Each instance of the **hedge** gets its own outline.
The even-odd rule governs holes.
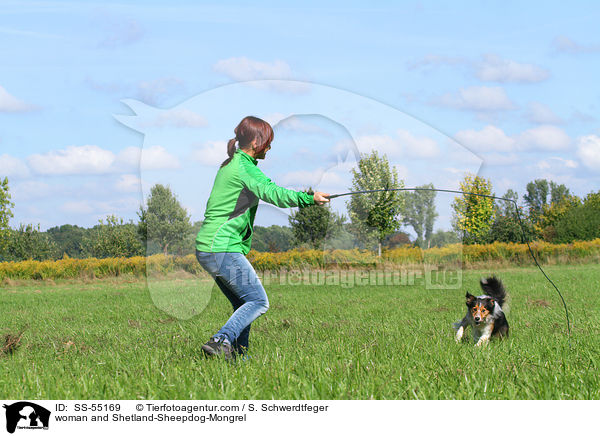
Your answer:
[[[313,268],[322,269],[359,269],[389,267],[396,265],[425,263],[438,265],[461,264],[467,268],[491,262],[496,262],[509,265],[529,265],[534,264],[526,244],[497,243],[482,245],[467,245],[455,244],[437,248],[423,249],[407,246],[385,250],[380,260],[372,251],[354,249],[350,250],[294,250],[278,253],[249,252],[248,258],[256,270],[267,271]],[[29,280],[88,278],[101,278],[128,275],[140,277],[148,275],[162,275],[176,271],[184,271],[196,275],[203,272],[194,255],[181,257],[167,256],[160,254],[147,257],[115,258],[98,259],[94,258],[82,259],[66,258],[54,261],[40,261],[4,262],[0,263],[0,279]],[[600,238],[590,241],[578,241],[567,244],[552,244],[544,242],[532,242],[531,247],[534,254],[541,263],[555,263],[564,264],[573,263],[596,262],[600,261]]]

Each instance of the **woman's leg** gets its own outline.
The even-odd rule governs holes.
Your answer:
[[[228,287],[226,283],[222,278],[217,276],[215,277],[215,281],[223,293],[228,299],[232,305],[234,312],[245,303],[233,293]],[[244,354],[248,348],[249,344],[249,339],[250,325],[242,330],[236,340],[232,344],[235,351],[239,354]]]
[[[215,253],[219,270],[218,276],[226,285],[229,291],[243,303],[237,308],[224,326],[217,332],[216,336],[225,336],[232,344],[239,338],[242,346],[247,346],[249,330],[243,332],[254,320],[266,312],[269,307],[268,297],[255,271],[247,259],[240,253]]]
[[[232,344],[237,345],[238,350],[242,352],[248,347],[250,324],[257,318],[268,310],[269,306],[267,295],[255,271],[247,259],[240,253],[203,253],[197,252],[197,257],[202,266],[215,278],[216,283],[232,304],[234,312],[227,322],[213,337],[218,338],[225,338]]]

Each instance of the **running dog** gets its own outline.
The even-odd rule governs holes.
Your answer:
[[[457,330],[455,338],[458,343],[462,338],[466,327],[471,326],[473,333],[474,342],[479,346],[483,345],[489,341],[492,336],[507,337],[509,332],[509,326],[504,313],[502,309],[507,295],[502,283],[498,278],[493,276],[486,279],[480,279],[480,286],[485,294],[476,297],[467,292],[466,297],[467,313],[461,321],[454,323],[454,328]]]

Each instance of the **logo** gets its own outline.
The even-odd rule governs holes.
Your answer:
[[[43,407],[31,402],[22,401],[14,403],[11,405],[2,405],[6,410],[6,426],[8,433],[14,433],[17,428],[22,429],[48,429],[51,412]]]

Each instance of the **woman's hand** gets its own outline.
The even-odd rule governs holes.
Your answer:
[[[320,205],[322,205],[329,202],[329,194],[321,192],[315,192],[313,197],[314,199],[315,204]]]

